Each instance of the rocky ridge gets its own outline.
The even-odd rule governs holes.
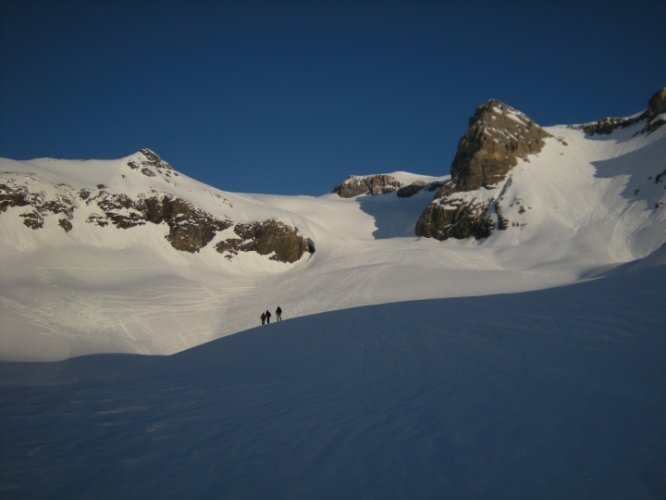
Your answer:
[[[402,184],[392,176],[383,174],[379,174],[368,176],[350,176],[339,185],[334,188],[332,192],[337,194],[343,198],[351,198],[360,195],[376,195],[390,193],[395,191],[402,187]]]
[[[4,173],[0,181],[0,214],[6,214],[9,208],[15,207],[20,209],[18,215],[26,227],[35,230],[42,229],[48,217],[56,217],[58,225],[67,233],[75,229],[76,212],[84,211],[84,223],[91,224],[104,228],[111,227],[127,230],[148,224],[168,226],[168,233],[164,236],[175,250],[194,253],[207,246],[218,234],[231,227],[242,236],[242,244],[237,244],[237,238],[219,241],[216,247],[219,253],[227,253],[227,257],[240,251],[256,251],[263,255],[271,254],[273,260],[284,262],[296,262],[308,250],[314,251],[314,244],[298,234],[296,229],[274,220],[254,222],[250,224],[236,224],[228,217],[217,217],[195,206],[191,202],[168,193],[158,192],[154,190],[132,197],[122,192],[114,192],[103,183],[93,187],[77,188],[63,183],[49,187],[32,173]],[[161,176],[168,182],[179,175],[170,165],[149,149],[141,149],[134,159],[127,161],[126,168],[148,177]],[[131,173],[121,173],[123,179]]]
[[[419,180],[406,184],[400,181],[391,175],[385,174],[375,174],[377,175],[359,176],[349,176],[340,184],[331,191],[343,198],[350,198],[361,195],[367,195],[374,196],[396,192],[397,196],[401,198],[405,198],[410,197],[423,190],[436,191],[442,184],[438,182],[428,182]]]
[[[645,121],[645,125],[639,133],[651,133],[658,128],[666,123],[666,91],[666,87],[663,87],[654,94],[648,102],[647,108],[644,112],[632,117],[605,117],[600,120],[580,125],[572,125],[571,127],[583,130],[590,135],[607,135],[618,129],[625,128],[640,122]]]
[[[424,210],[416,224],[415,235],[445,240],[449,238],[464,239],[472,237],[480,239],[490,236],[494,230],[503,230],[522,223],[506,219],[503,210],[503,195],[511,185],[511,170],[521,159],[529,162],[529,156],[539,153],[544,145],[544,140],[551,135],[524,114],[497,100],[490,100],[478,108],[470,120],[467,132],[459,141],[457,151],[451,167],[451,179],[440,188],[434,199]],[[661,89],[650,98],[646,111],[633,117],[625,118],[605,118],[596,122],[571,127],[581,129],[590,135],[610,133],[617,129],[643,122],[646,124],[636,133],[651,133],[666,122],[666,87]],[[499,195],[488,198],[479,195],[482,189],[500,189]],[[521,204],[517,213],[522,213],[526,210]],[[567,145],[561,138],[557,138],[562,144]]]

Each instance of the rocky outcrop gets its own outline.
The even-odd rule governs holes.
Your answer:
[[[170,164],[163,160],[153,151],[147,148],[138,150],[142,157],[136,160],[131,160],[126,163],[131,169],[140,171],[144,175],[150,177],[154,177],[158,174],[160,174],[167,178],[174,176],[175,177],[179,175],[171,166]]]
[[[103,184],[93,188],[76,190],[70,186],[64,185],[57,186],[58,193],[49,198],[43,191],[31,191],[27,179],[24,185],[16,177],[0,184],[0,213],[5,211],[10,207],[17,207],[26,209],[18,215],[23,219],[24,225],[35,230],[43,227],[47,216],[58,215],[58,224],[66,233],[73,229],[74,212],[81,206],[91,207],[98,210],[86,217],[85,222],[102,227],[112,225],[121,229],[128,229],[148,223],[165,224],[169,227],[169,234],[165,237],[175,249],[190,252],[197,252],[211,241],[217,233],[231,226],[231,221],[217,219],[210,214],[193,206],[190,202],[176,197],[155,194],[141,197],[135,200],[123,193],[110,193]]]
[[[224,240],[217,244],[217,250],[230,256],[242,251],[255,251],[279,262],[296,262],[306,252],[314,253],[314,242],[298,234],[298,230],[276,220],[235,224],[229,217],[219,218],[180,197],[150,188],[145,192],[132,196],[122,192],[115,192],[104,184],[75,188],[66,184],[51,185],[32,173],[5,172],[0,179],[0,214],[8,212],[10,208],[17,208],[11,212],[20,219],[26,227],[35,230],[43,228],[55,216],[57,225],[66,233],[76,230],[75,225],[91,224],[107,230],[114,228],[126,230],[152,224],[169,227],[166,239],[175,250],[193,253],[198,252],[212,242],[218,234],[233,226],[237,237]],[[168,180],[179,175],[170,165],[149,149],[142,149],[122,166],[137,173],[121,172],[121,179],[137,174],[152,177],[162,176],[162,180]],[[220,193],[207,191],[217,202],[232,208]],[[82,212],[86,215],[74,216]],[[119,186],[114,184],[116,191]]]
[[[452,179],[440,187],[433,202],[425,208],[415,227],[416,235],[444,240],[450,238],[465,239],[471,237],[478,239],[488,237],[494,229],[505,229],[509,222],[497,212],[496,200],[483,201],[469,193],[483,188],[488,189],[509,183],[508,173],[520,160],[542,151],[544,140],[549,134],[524,114],[497,100],[490,100],[478,108],[469,122],[469,128],[458,144],[458,148],[451,169]]]
[[[451,167],[452,182],[456,191],[470,191],[485,187],[491,187],[502,181],[511,168],[516,165],[519,158],[526,158],[531,154],[540,152],[544,144],[544,139],[550,135],[522,113],[497,100],[490,100],[478,108],[470,120],[467,132],[459,141],[457,151]]]
[[[314,246],[311,241],[299,235],[298,230],[276,220],[272,219],[267,221],[238,224],[234,227],[234,232],[239,238],[230,238],[219,242],[216,246],[217,251],[226,255],[230,258],[242,251],[247,252],[253,251],[263,255],[270,255],[270,260],[293,263],[299,260],[305,252],[314,253]]]
[[[19,215],[23,220],[24,225],[32,229],[39,229],[43,227],[45,217],[50,214],[59,215],[61,227],[67,231],[71,228],[71,220],[75,209],[78,205],[74,200],[74,196],[69,196],[65,194],[57,194],[51,199],[47,199],[47,195],[43,191],[31,192],[27,186],[21,184],[14,179],[10,179],[6,182],[0,184],[0,213],[4,212],[10,207],[23,207],[27,209]]]
[[[182,199],[166,196],[161,199],[163,220],[168,224],[170,230],[166,238],[175,249],[190,252],[197,252],[211,241],[217,233],[231,226],[232,222],[228,220],[218,220],[206,212],[196,208],[190,203]],[[158,206],[160,202],[152,202]]]
[[[587,135],[607,135],[619,129],[625,128],[642,122],[646,122],[644,126],[638,133],[650,133],[666,123],[666,120],[660,116],[666,113],[666,86],[657,91],[648,101],[647,108],[644,112],[632,117],[606,117],[594,122],[587,123],[582,125],[572,125],[571,128],[578,129],[582,129]]]
[[[471,237],[481,239],[490,236],[494,227],[494,223],[486,213],[486,206],[478,202],[466,202],[458,200],[452,200],[454,206],[447,206],[437,203],[432,203],[428,205],[418,220],[416,227],[416,235],[443,240],[450,238],[463,239]]]
[[[648,103],[647,114],[647,118],[651,120],[652,119],[661,114],[666,113],[666,87],[663,87],[654,94],[650,99]]]
[[[351,176],[346,179],[339,185],[334,188],[332,192],[336,193],[343,198],[349,198],[363,194],[376,195],[389,193],[398,190],[402,185],[399,181],[390,175],[380,174],[369,176]]]
[[[85,194],[87,204],[95,203],[102,210],[103,214],[96,214],[88,218],[88,222],[104,227],[111,223],[116,227],[123,229],[127,229],[148,223],[169,225],[169,234],[165,237],[175,249],[192,253],[197,252],[204,247],[215,237],[216,233],[231,226],[232,222],[228,220],[219,220],[203,210],[195,208],[191,203],[183,199],[167,195],[154,195],[133,200],[124,194],[115,194],[101,191],[94,197],[89,193]]]
[[[646,112],[648,121],[646,129],[649,134],[666,123],[666,117],[663,116],[666,114],[666,87],[664,87],[656,92],[648,102],[648,108]]]
[[[408,185],[401,187],[396,193],[399,198],[407,198],[413,196],[419,192],[424,191],[435,191],[439,189],[443,184],[442,182],[431,182],[429,183],[425,181],[416,181]]]

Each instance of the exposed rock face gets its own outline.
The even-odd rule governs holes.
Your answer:
[[[154,177],[159,173],[166,177],[178,176],[179,174],[172,168],[170,164],[163,160],[155,153],[146,147],[138,151],[143,155],[144,159],[136,161],[132,160],[127,163],[127,164],[131,169],[140,170],[142,174],[150,177]]]
[[[638,122],[644,118],[644,114],[634,118],[616,117],[606,117],[600,120],[582,125],[578,127],[585,131],[586,134],[591,135],[607,135],[618,129],[628,127]]]
[[[72,219],[75,211],[81,204],[99,208],[100,212],[89,215],[85,221],[105,228],[110,224],[118,228],[127,229],[148,223],[169,225],[169,233],[166,237],[175,249],[190,252],[197,252],[211,241],[217,232],[232,226],[232,221],[216,219],[206,212],[196,208],[190,202],[166,195],[156,195],[135,200],[122,193],[111,193],[103,189],[96,191],[84,189],[77,192],[69,186],[59,186],[60,190],[67,194],[59,194],[53,199],[47,199],[43,192],[30,192],[28,186],[5,183],[1,183],[0,188],[0,212],[6,211],[8,207],[27,207],[26,211],[19,215],[26,226],[32,229],[39,229],[43,227],[45,218],[53,213],[59,215],[58,225],[67,233],[73,229]]]
[[[459,141],[457,151],[451,167],[451,175],[457,191],[469,191],[484,187],[491,187],[503,180],[510,169],[517,164],[517,159],[540,152],[544,144],[543,139],[550,135],[524,114],[497,100],[490,100],[478,108],[470,120],[467,132]]]
[[[341,198],[349,198],[364,194],[376,195],[388,193],[395,191],[402,186],[400,182],[390,175],[379,174],[377,175],[363,177],[351,176],[333,189],[333,192],[338,194]]]
[[[646,112],[648,123],[646,129],[649,134],[666,123],[666,118],[662,115],[666,114],[666,88],[665,86],[653,95],[648,104],[648,108]]]
[[[458,149],[452,164],[451,173],[452,179],[439,188],[434,200],[422,213],[415,227],[416,235],[444,240],[450,238],[464,239],[471,237],[478,239],[489,237],[497,223],[488,215],[496,210],[495,201],[483,202],[468,193],[484,188],[492,188],[501,183],[508,183],[507,173],[517,164],[519,158],[526,159],[529,155],[539,153],[544,145],[544,139],[550,135],[524,114],[497,100],[490,100],[478,108],[469,123],[469,128],[458,144]],[[505,229],[509,224],[497,211],[498,229]]]
[[[217,252],[226,253],[229,258],[241,251],[247,252],[254,251],[262,255],[271,255],[270,260],[293,263],[300,259],[306,251],[313,253],[314,247],[311,241],[300,236],[297,230],[281,222],[272,219],[267,221],[242,224],[237,224],[234,228],[234,232],[238,237],[221,241],[216,246]]]
[[[50,214],[59,214],[63,217],[60,219],[68,222],[60,224],[66,231],[68,226],[72,228],[69,222],[73,218],[74,209],[79,205],[74,201],[74,197],[67,194],[58,194],[52,199],[47,199],[45,192],[31,192],[27,186],[21,184],[14,179],[10,179],[4,183],[0,183],[0,213],[4,212],[10,207],[26,207],[26,211],[20,214],[24,224],[33,229],[38,229],[43,227],[44,221],[44,217]]]
[[[592,135],[602,134],[607,135],[620,128],[625,128],[643,121],[647,122],[639,133],[651,133],[666,122],[663,117],[658,117],[666,112],[666,86],[656,92],[648,101],[647,108],[643,113],[632,117],[607,117],[597,121],[580,125],[573,125],[572,128],[576,128],[584,130],[587,134]]]
[[[663,87],[654,94],[651,98],[648,103],[647,114],[648,119],[651,119],[662,113],[666,113],[666,87]]]
[[[417,181],[405,186],[400,188],[396,193],[398,197],[403,198],[407,198],[412,196],[423,190],[430,191],[435,191],[440,188],[444,184],[441,182],[434,182],[428,183],[424,181]]]
[[[43,228],[48,218],[56,216],[58,226],[65,232],[73,231],[76,221],[107,228],[129,229],[148,224],[168,226],[168,233],[165,237],[174,249],[191,253],[198,252],[212,241],[218,233],[234,226],[234,222],[227,217],[220,219],[194,205],[189,201],[167,193],[161,193],[152,189],[131,197],[125,193],[113,192],[105,184],[98,184],[94,187],[76,188],[66,184],[50,185],[31,173],[6,173],[0,181],[0,215],[12,207],[19,208],[18,215],[26,227],[36,230]],[[234,231],[238,237],[220,242],[217,246],[218,251],[233,254],[239,251],[255,251],[263,255],[271,255],[271,259],[283,262],[295,262],[306,252],[314,253],[314,242],[299,235],[297,230],[275,220],[235,225]],[[144,149],[126,164],[128,171],[121,174],[123,179],[133,171],[149,177],[161,176],[169,183],[173,183],[172,178],[179,175],[170,165],[149,149]],[[78,210],[85,210],[86,216],[74,217]],[[221,194],[211,193],[225,203]]]
[[[470,236],[479,239],[490,236],[494,227],[492,220],[485,213],[486,208],[483,204],[475,202],[469,203],[460,202],[455,208],[449,208],[433,203],[426,208],[417,223],[416,230],[417,235],[444,240],[449,238],[464,239]]]
[[[162,204],[162,212],[165,222],[169,225],[170,231],[167,237],[172,246],[178,250],[192,252],[197,252],[211,241],[217,233],[231,226],[232,222],[228,220],[219,220],[202,210],[194,208],[191,203],[178,198],[165,197],[161,198]]]

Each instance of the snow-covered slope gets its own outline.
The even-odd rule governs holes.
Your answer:
[[[666,274],[663,251],[637,270],[617,269],[608,277],[554,289],[526,293],[407,302],[324,313],[251,330],[171,356],[96,355],[55,363],[0,363],[0,496],[4,499],[47,498],[90,499],[198,498],[289,499],[391,498],[400,499],[453,498],[567,499],[571,498],[662,499],[666,490],[666,338],[663,330]]]
[[[240,194],[217,190],[181,174],[147,150],[113,161],[79,161],[44,159],[22,162],[0,159],[3,210],[0,214],[0,359],[48,360],[102,352],[169,354],[257,325],[262,311],[282,306],[285,319],[358,306],[424,299],[496,294],[541,289],[571,283],[596,274],[603,269],[646,256],[666,242],[666,177],[663,160],[666,156],[666,126],[646,133],[642,122],[601,135],[590,135],[580,128],[546,127],[549,136],[541,152],[520,160],[510,173],[510,181],[463,196],[503,199],[503,214],[511,223],[484,240],[439,240],[414,237],[414,225],[434,194],[424,189],[406,198],[393,193],[344,199],[333,193],[319,197]],[[277,219],[314,244],[314,253],[306,253],[295,263],[278,262],[256,252],[220,253],[215,245],[236,237],[231,224],[249,223]],[[169,225],[150,211],[150,200],[168,198],[190,207],[191,221],[173,217]],[[203,220],[214,236],[184,243],[173,233]],[[394,173],[403,182],[419,181],[416,174]],[[195,246],[191,251],[176,250],[174,241]],[[42,212],[31,215],[35,204],[42,206]]]

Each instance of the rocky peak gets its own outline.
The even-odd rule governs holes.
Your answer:
[[[334,188],[332,192],[336,193],[343,198],[350,198],[359,195],[365,194],[376,195],[388,193],[398,190],[402,185],[399,181],[392,176],[383,174],[368,176],[351,176],[346,179],[339,185]]]
[[[415,230],[416,235],[444,240],[449,238],[464,239],[471,237],[478,239],[490,236],[496,224],[489,214],[493,213],[498,221],[497,228],[501,230],[507,228],[508,222],[501,214],[501,207],[498,201],[480,201],[468,193],[484,188],[493,188],[501,183],[510,184],[509,171],[518,163],[518,159],[527,159],[529,155],[539,153],[544,145],[544,139],[550,135],[523,113],[497,100],[493,99],[478,107],[470,120],[467,132],[460,140],[451,169],[452,178],[439,189],[433,202],[426,207],[417,222]]]
[[[470,120],[467,132],[459,141],[457,151],[451,167],[451,175],[457,191],[469,191],[492,186],[503,180],[510,169],[517,164],[517,159],[540,152],[544,144],[544,138],[550,135],[524,114],[498,100],[493,99],[478,107]]]
[[[648,119],[652,119],[657,116],[661,114],[666,113],[666,87],[663,87],[654,94],[650,99],[648,103],[647,114]]]
[[[163,160],[153,151],[147,148],[143,148],[138,151],[136,159],[128,161],[127,164],[132,170],[138,170],[143,174],[149,177],[155,177],[158,173],[168,178],[174,176],[178,176],[178,174],[169,163]]]

